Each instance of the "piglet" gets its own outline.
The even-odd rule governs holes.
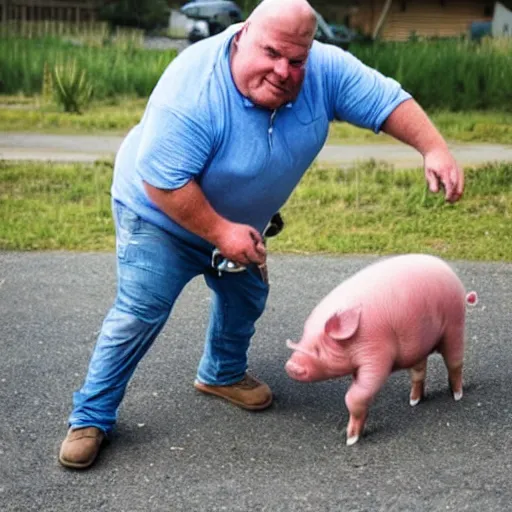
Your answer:
[[[321,381],[351,374],[353,379],[344,399],[349,412],[346,442],[348,446],[355,444],[362,435],[370,404],[392,371],[409,368],[411,379],[410,406],[417,405],[424,395],[424,390],[428,356],[436,350],[441,354],[447,367],[450,388],[455,400],[460,400],[463,394],[462,375],[464,344],[465,312],[466,304],[476,304],[477,296],[474,291],[466,295],[463,284],[447,263],[433,255],[411,254],[386,258],[366,267],[336,287],[317,305],[305,322],[302,339],[297,343],[287,340],[287,346],[294,351],[285,366],[286,373],[295,380],[305,382]]]

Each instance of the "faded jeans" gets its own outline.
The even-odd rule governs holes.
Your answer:
[[[136,367],[166,323],[176,299],[187,283],[201,273],[212,292],[210,316],[203,354],[198,367],[197,379],[206,384],[229,385],[242,379],[247,369],[247,354],[251,338],[255,331],[255,322],[263,312],[269,289],[254,266],[241,273],[224,273],[220,276],[211,267],[211,253],[202,247],[194,246],[143,220],[128,208],[113,201],[113,212],[116,228],[117,274],[118,286],[115,302],[105,318],[90,361],[87,376],[81,389],[73,394],[74,409],[69,418],[69,425],[74,428],[95,426],[107,433],[112,430],[116,421],[118,408],[123,398],[128,382]]]

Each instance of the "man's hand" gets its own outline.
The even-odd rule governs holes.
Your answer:
[[[223,256],[237,264],[246,265],[253,263],[260,265],[266,262],[266,249],[262,237],[258,231],[249,225],[234,223],[228,223],[223,228],[222,233],[218,238],[216,245]]]
[[[458,166],[450,152],[444,139],[423,110],[413,99],[408,99],[400,104],[388,117],[383,125],[382,130],[397,139],[413,147],[423,155],[425,176],[431,192],[436,193],[440,190],[440,185],[444,188],[446,201],[453,202],[459,200],[462,195],[464,186],[464,177],[462,169]]]
[[[236,263],[244,266],[253,263],[260,265],[266,262],[266,251],[262,237],[258,231],[249,225],[234,223],[219,215],[210,205],[196,181],[190,181],[181,188],[173,190],[159,189],[145,182],[145,188],[149,197],[154,204],[180,225],[208,241],[218,249],[224,257]]]
[[[258,231],[249,225],[231,222],[218,214],[210,205],[196,182],[191,181],[180,189],[172,190],[158,189],[145,182],[145,188],[152,202],[171,218],[187,229],[212,243],[224,257],[240,265],[248,265],[252,263],[260,265],[266,262],[266,250],[262,237]]]
[[[440,184],[445,189],[445,199],[451,203],[455,202],[461,198],[464,187],[464,174],[447,148],[433,149],[424,155],[424,168],[425,176],[431,192],[436,193],[440,190]]]

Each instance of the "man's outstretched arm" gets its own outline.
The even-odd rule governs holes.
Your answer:
[[[425,177],[428,183],[430,191],[437,193],[441,184],[444,188],[446,201],[455,202],[462,196],[464,185],[464,175],[462,170],[457,164],[444,139],[427,115],[415,100],[409,99],[400,104],[387,118],[382,127],[382,131],[413,147],[421,153],[424,159],[424,165]]]

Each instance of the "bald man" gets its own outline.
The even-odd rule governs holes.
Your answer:
[[[336,47],[315,42],[316,15],[306,0],[264,0],[245,22],[188,48],[172,61],[154,89],[141,120],[126,137],[116,157],[112,192],[116,237],[118,294],[103,323],[82,388],[74,393],[68,433],[60,449],[59,460],[65,467],[88,468],[94,461],[106,436],[114,427],[119,406],[132,373],[166,323],[176,299],[190,279],[202,274],[212,294],[209,325],[194,385],[198,391],[225,399],[247,410],[260,410],[272,405],[271,388],[247,372],[247,354],[257,318],[263,313],[268,293],[264,233],[272,217],[282,207],[323,146],[331,120],[343,120],[377,132],[381,130],[416,148],[424,157],[426,178],[434,193],[443,185],[447,201],[456,201],[463,192],[463,176],[445,142],[419,106],[398,83],[361,64],[354,56]]]

